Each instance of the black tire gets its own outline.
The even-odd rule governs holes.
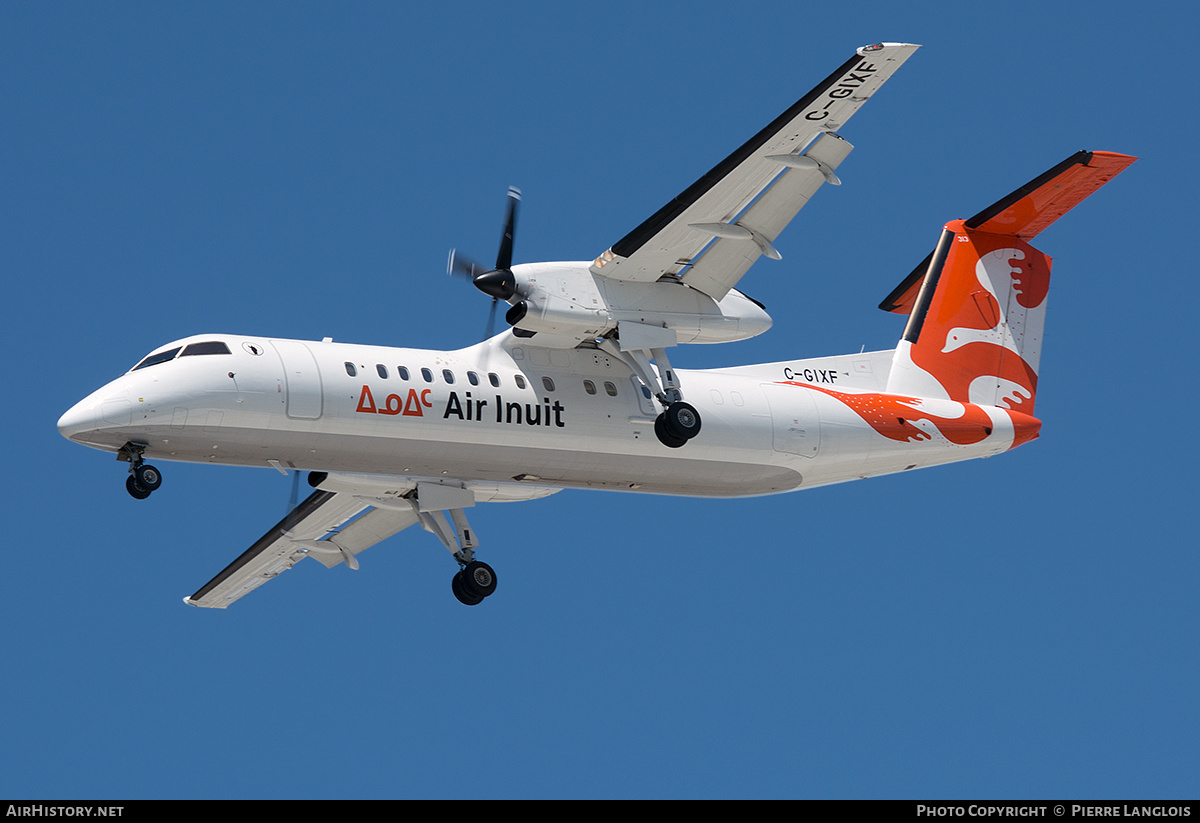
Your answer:
[[[161,473],[154,466],[147,464],[143,464],[134,470],[133,476],[137,485],[148,493],[157,490],[161,484],[162,480]]]
[[[664,426],[672,434],[685,440],[690,440],[699,434],[701,429],[701,421],[700,416],[696,409],[688,403],[680,401],[669,405],[663,414]]]
[[[494,570],[484,562],[472,561],[461,571],[463,588],[469,594],[482,598],[489,596],[495,591],[497,582]]]
[[[465,605],[471,606],[479,604],[484,598],[466,592],[463,585],[462,571],[456,573],[452,579],[452,590],[456,598]]]
[[[654,427],[655,434],[662,444],[670,448],[680,448],[687,442],[686,438],[679,437],[667,430],[664,415],[660,414],[655,420]]]
[[[145,499],[149,497],[151,493],[149,490],[144,489],[137,484],[133,475],[128,475],[126,482],[126,487],[129,494],[136,499]]]

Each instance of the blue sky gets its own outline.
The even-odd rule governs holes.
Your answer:
[[[638,797],[1193,798],[1200,794],[1200,598],[1194,522],[1194,261],[1196,83],[1184,42],[1200,21],[1186,4],[1005,4],[1004,11],[954,3],[816,5],[788,3],[416,4],[0,3],[0,247],[9,393],[0,418],[10,437],[6,560],[0,580],[0,798]],[[925,45],[841,132],[858,148],[777,243],[783,262],[754,268],[742,283],[776,318],[772,332],[746,343],[680,349],[675,365],[696,368],[893,347],[904,321],[874,307],[930,251],[945,220],[971,215],[1082,147],[1139,155],[1136,164],[1038,238],[1056,262],[1038,402],[1043,437],[1011,455],[768,499],[713,501],[564,492],[542,501],[477,508],[471,518],[501,586],[480,608],[462,608],[449,592],[453,564],[433,537],[412,529],[362,555],[359,573],[306,562],[223,613],[191,609],[181,602],[282,516],[290,483],[273,471],[164,464],[164,488],[144,503],[130,499],[112,456],[68,444],[53,427],[61,412],[165,341],[207,331],[457,349],[483,335],[488,299],[443,273],[450,246],[484,259],[495,252],[508,185],[524,190],[516,260],[592,259],[811,88],[861,45],[885,39]]]

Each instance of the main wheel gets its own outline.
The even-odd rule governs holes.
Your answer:
[[[477,561],[472,561],[461,571],[463,587],[466,592],[482,599],[494,593],[497,581],[493,569],[485,563]]]
[[[680,437],[667,430],[664,414],[660,414],[655,420],[654,425],[654,430],[657,437],[661,443],[669,448],[680,448],[687,442],[686,438]]]
[[[154,466],[147,464],[143,464],[135,469],[133,474],[136,484],[148,493],[152,492],[161,486],[161,474]]]
[[[677,437],[689,440],[698,435],[701,429],[701,421],[700,416],[696,409],[688,403],[680,401],[669,405],[663,414],[664,425],[666,429]]]
[[[469,593],[465,590],[461,570],[452,577],[452,590],[456,598],[465,605],[471,606],[479,604],[484,598]]]
[[[128,475],[126,482],[126,487],[129,494],[136,499],[145,499],[149,497],[151,492],[141,487],[137,484],[133,475]]]

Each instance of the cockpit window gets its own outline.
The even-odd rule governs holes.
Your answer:
[[[218,341],[207,341],[205,342],[193,343],[185,347],[180,356],[224,354],[232,354],[229,348],[224,342]]]
[[[172,360],[180,350],[181,346],[165,351],[149,355],[142,361],[131,370],[138,370]]]

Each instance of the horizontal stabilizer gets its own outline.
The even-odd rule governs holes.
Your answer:
[[[880,309],[889,312],[901,314],[910,314],[915,304],[919,289],[933,257],[933,251],[878,305]]]
[[[1108,152],[1079,151],[1026,185],[966,221],[965,228],[994,234],[1018,236],[1026,240],[1031,239],[1134,162],[1136,157]]]
[[[1136,157],[1109,152],[1079,151],[1036,178],[964,222],[965,229],[992,234],[1031,239],[1134,162]],[[908,275],[879,305],[882,310],[907,315],[912,311],[922,281],[932,259],[932,253]]]

